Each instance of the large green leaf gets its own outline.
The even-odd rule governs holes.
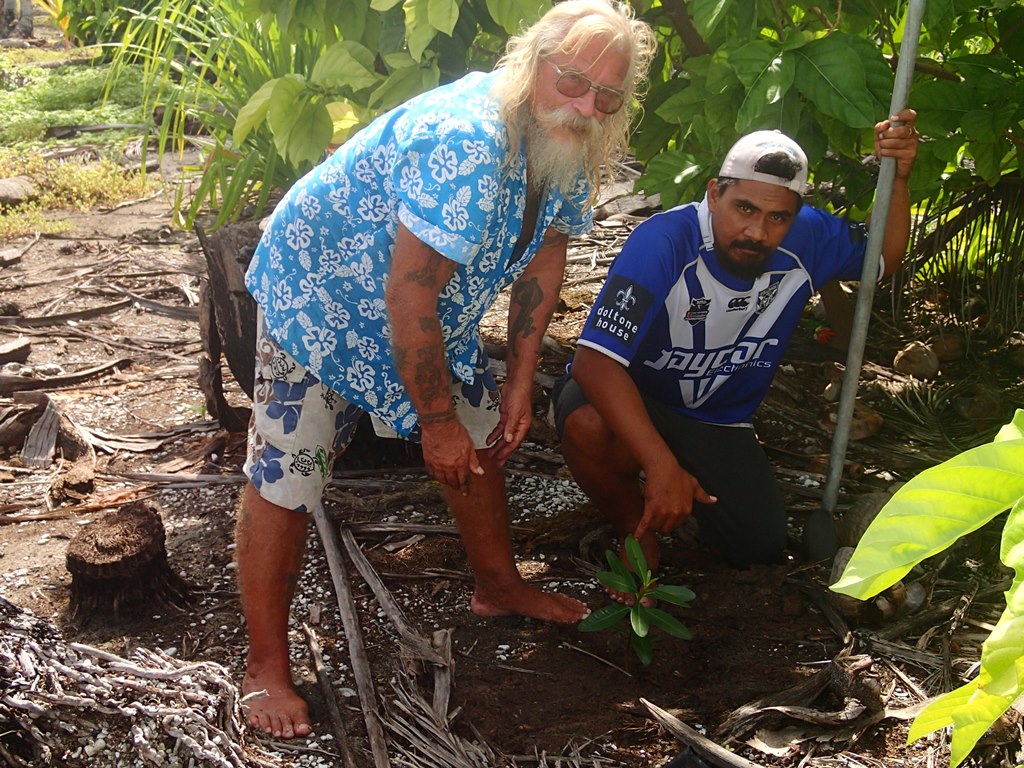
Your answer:
[[[417,64],[411,63],[405,66],[394,69],[385,81],[371,93],[368,104],[371,109],[389,109],[426,90],[424,78],[429,77],[431,70],[423,69]],[[436,65],[432,69],[435,85],[437,74]]]
[[[682,606],[694,600],[696,596],[694,592],[688,588],[680,586],[672,585],[658,584],[647,592],[648,595],[653,597],[658,600]]]
[[[515,34],[539,18],[550,5],[549,0],[486,0],[486,6],[492,19],[496,22],[509,34]]]
[[[994,438],[994,442],[998,442],[1024,438],[1024,409],[1018,409],[1010,423],[1003,426]]]
[[[689,0],[685,7],[693,19],[695,25],[702,38],[707,40],[722,21],[729,13],[735,0]]]
[[[267,117],[279,153],[290,162],[299,165],[304,163],[311,165],[317,161],[329,143],[333,133],[333,123],[324,103],[313,100],[307,91],[305,82],[298,74],[280,78],[274,87]]]
[[[988,183],[994,185],[1000,177],[1004,157],[1011,147],[1010,143],[1001,136],[992,141],[969,141],[967,146],[970,154],[974,159],[976,173]]]
[[[779,46],[766,40],[755,40],[739,47],[729,53],[727,60],[728,66],[732,68],[736,76],[745,87],[749,89],[754,87],[757,82],[776,61],[780,54]]]
[[[773,106],[781,101],[792,86],[797,71],[794,57],[780,53],[777,47],[769,44],[765,41],[759,41],[742,47],[730,55],[729,62],[746,89],[741,105],[737,111],[732,127],[739,135],[764,124],[763,117]]]
[[[1002,137],[1002,132],[1016,111],[1016,104],[1011,103],[995,107],[988,106],[982,109],[973,109],[964,114],[961,123],[961,128],[966,138],[987,143],[993,143]]]
[[[616,591],[629,594],[635,594],[638,590],[631,575],[627,576],[622,576],[616,573],[605,571],[597,573],[597,579],[603,586]]]
[[[926,135],[942,136],[959,128],[965,115],[973,109],[985,107],[968,88],[947,80],[932,80],[917,85],[911,92],[910,103],[918,112],[917,125],[919,130]]]
[[[831,589],[861,599],[871,597],[899,580],[916,564],[947,548],[960,537],[975,530],[1014,504],[1024,493],[1024,438],[979,446],[919,474],[899,490],[882,510],[867,530],[838,582]]]
[[[438,30],[432,25],[430,17],[430,0],[405,0],[404,4],[406,37],[406,41],[410,55],[418,62],[422,57],[424,52],[436,35]]]
[[[653,657],[652,639],[648,636],[641,636],[634,634],[630,638],[630,644],[639,659],[645,666],[650,664]]]
[[[684,89],[667,97],[654,111],[659,117],[667,122],[677,124],[688,124],[693,118],[694,112],[703,111],[703,105],[708,97],[708,92],[700,88],[693,87]]]
[[[428,22],[437,30],[451,37],[459,18],[459,4],[454,0],[428,0]]]
[[[792,53],[796,56],[796,83],[801,93],[821,111],[854,128],[871,128],[876,121],[874,103],[868,84],[864,64],[858,57],[854,49],[843,36],[833,35],[813,41]]]
[[[627,535],[624,546],[628,562],[634,574],[638,576],[642,584],[646,584],[650,579],[650,573],[644,553],[640,544],[632,535]]]
[[[1008,606],[982,648],[980,672],[976,678],[963,686],[932,701],[915,719],[908,734],[908,743],[940,728],[953,725],[950,765],[957,766],[967,757],[978,740],[988,729],[1024,692],[1024,616],[1021,611],[1024,605],[1024,504],[1019,504],[1014,508],[1003,534],[1003,561],[1017,567],[1017,577],[1006,596]]]
[[[374,71],[374,55],[364,46],[356,42],[344,40],[336,43],[327,48],[317,60],[311,75],[311,81],[327,86],[336,87],[349,87],[355,92],[378,84],[383,78]]]
[[[276,78],[265,83],[246,103],[239,111],[233,130],[232,138],[235,146],[240,146],[252,130],[264,120],[270,107],[273,91],[278,79]]]
[[[644,606],[640,603],[636,603],[630,609],[630,621],[633,634],[639,637],[645,637],[648,635],[650,626],[650,613],[651,609]]]

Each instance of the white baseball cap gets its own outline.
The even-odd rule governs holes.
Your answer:
[[[802,195],[806,188],[808,173],[807,157],[802,148],[791,138],[776,130],[759,130],[741,137],[728,152],[718,173],[719,178],[731,178],[753,180],[784,187]]]

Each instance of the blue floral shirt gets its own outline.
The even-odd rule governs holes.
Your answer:
[[[246,285],[261,308],[271,336],[292,356],[327,385],[407,436],[417,425],[417,415],[396,370],[390,343],[391,333],[384,292],[399,222],[423,242],[459,265],[439,296],[438,308],[448,363],[454,378],[473,385],[481,353],[478,324],[501,290],[517,279],[538,250],[549,226],[571,237],[586,233],[591,227],[590,189],[582,174],[571,196],[549,190],[542,203],[533,237],[520,257],[513,258],[526,207],[526,176],[523,146],[517,147],[518,160],[508,168],[509,137],[491,92],[498,73],[471,73],[457,81],[419,96],[378,118],[290,188],[271,217],[246,274]]]

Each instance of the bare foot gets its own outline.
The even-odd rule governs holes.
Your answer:
[[[648,532],[639,541],[649,570],[655,573],[660,562],[660,547],[654,532]],[[608,587],[604,587],[605,591],[612,600],[631,607],[635,601],[634,595],[617,591]],[[631,570],[626,555],[624,543],[619,550],[619,556],[623,563]],[[644,607],[653,607],[657,601],[650,597],[645,597],[641,602]],[[625,535],[621,538],[624,542]]]
[[[511,589],[489,591],[478,585],[471,601],[471,609],[477,615],[483,617],[493,617],[513,615],[520,615],[554,623],[575,624],[590,615],[590,609],[583,603],[566,595],[558,593],[547,593],[522,582]]]
[[[244,696],[252,695],[252,699],[247,699],[244,706],[248,711],[250,726],[274,737],[287,739],[305,736],[313,732],[306,703],[298,694],[290,680],[283,684],[269,684],[270,681],[263,682],[247,673],[243,679],[242,690]]]

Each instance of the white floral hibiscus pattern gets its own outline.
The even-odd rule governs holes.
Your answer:
[[[306,369],[351,402],[371,412],[405,436],[417,428],[416,413],[395,370],[384,293],[398,224],[459,266],[437,302],[449,364],[455,378],[475,387],[480,349],[477,325],[497,294],[515,280],[533,257],[547,228],[552,227],[573,237],[590,230],[591,218],[585,182],[572,197],[552,193],[545,197],[534,237],[524,256],[512,265],[509,261],[521,228],[526,189],[523,156],[519,147],[508,163],[507,135],[490,92],[497,75],[472,73],[457,81],[415,98],[376,120],[290,188],[271,218],[247,273],[247,286],[262,309],[270,335]]]

